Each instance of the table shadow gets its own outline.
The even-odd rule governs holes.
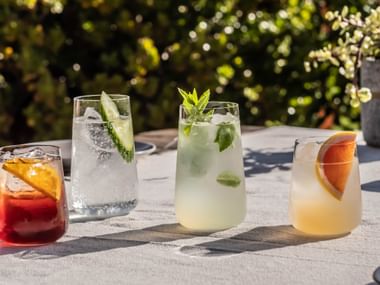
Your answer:
[[[359,162],[362,163],[366,163],[376,161],[380,161],[380,148],[373,147],[365,145],[358,145],[357,147]]]
[[[293,151],[285,151],[279,152],[269,148],[265,149],[257,150],[253,150],[246,147],[244,157],[243,157],[245,172],[245,177],[251,177],[257,174],[268,173],[276,169],[283,170],[290,170],[290,166],[285,164],[292,163]]]
[[[279,225],[273,226],[257,227],[249,231],[224,239],[202,243],[191,246],[185,246],[180,249],[182,253],[190,256],[211,257],[226,256],[238,254],[245,252],[254,252],[299,245],[317,242],[339,238],[344,236],[317,237],[304,234],[298,231],[289,225]]]
[[[372,192],[376,192],[380,193],[380,180],[375,180],[377,181],[373,181],[366,183],[365,183],[361,185],[361,189],[364,191]]]
[[[13,255],[21,259],[53,259],[73,255],[90,253],[110,250],[114,249],[131,247],[143,245],[148,243],[163,242],[169,242],[177,240],[193,238],[196,236],[206,236],[212,233],[204,232],[193,232],[176,223],[177,224],[163,224],[136,230],[131,230],[110,234],[101,235],[90,237],[83,237],[67,241],[59,242],[49,245],[34,247],[0,247],[0,255]]]

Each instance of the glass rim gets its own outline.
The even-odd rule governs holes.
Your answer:
[[[317,157],[314,159],[293,159],[293,160],[292,164],[299,163],[315,163],[315,166],[318,167],[329,165],[330,166],[337,166],[352,163],[358,159],[357,156],[356,151],[353,158],[354,159],[337,162],[320,162]]]
[[[327,165],[336,166],[344,164],[351,163],[357,159],[357,144],[356,140],[351,142],[338,142],[334,143],[334,142],[330,143],[326,142],[331,136],[327,135],[323,136],[311,136],[299,138],[295,140],[293,157],[293,161],[300,161],[309,163],[312,162],[317,163],[322,166]],[[326,146],[331,146],[350,145],[354,145],[354,155],[352,159],[348,159],[343,161],[335,162],[323,162],[318,159],[319,154],[319,150],[315,157],[311,159],[297,158],[297,147],[304,147],[309,143],[319,146],[325,145]]]
[[[21,157],[21,156],[26,153],[13,153],[14,150],[24,149],[33,147],[38,148],[38,147],[44,149],[44,152],[47,156],[59,158],[61,158],[61,149],[59,146],[48,144],[39,144],[27,143],[25,144],[17,144],[4,146],[0,147],[0,161],[2,158],[2,156],[8,152],[12,152],[11,153],[13,157]],[[47,147],[55,149],[55,151],[56,152],[52,151],[45,150]]]
[[[82,95],[74,97],[73,101],[90,102],[96,102],[100,101],[100,98],[101,94],[88,94],[86,95]],[[130,96],[125,94],[111,93],[113,94],[106,94],[109,96],[115,101],[130,100]]]
[[[330,135],[327,135],[323,136],[313,136],[303,137],[295,139],[295,145],[310,143],[318,144],[333,145],[338,145],[345,144],[343,145],[357,144],[357,142],[356,140],[351,142],[335,142],[328,143],[327,140],[332,136]]]
[[[220,109],[235,108],[239,109],[239,104],[235,102],[229,101],[209,101],[204,110],[216,109]],[[184,108],[184,104],[180,104],[180,108]],[[217,105],[215,106],[209,106],[213,104]]]

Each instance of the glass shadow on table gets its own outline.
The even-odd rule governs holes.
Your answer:
[[[35,247],[0,247],[0,255],[13,255],[18,258],[23,259],[52,259],[74,255],[105,251],[121,248],[134,247],[151,243],[170,242],[182,239],[188,239],[200,236],[208,236],[213,233],[194,232],[183,227],[176,223],[174,224],[163,224],[136,230],[129,230],[111,234],[100,235],[89,237],[81,237],[66,241],[59,241],[50,245]],[[291,225],[279,225],[275,226],[258,227],[243,233],[227,238],[216,239],[212,241],[201,243],[189,246],[183,246],[178,250],[185,255],[203,257],[215,257],[235,255],[247,251],[253,252],[299,245],[344,237],[344,235],[331,237],[316,237],[306,235],[296,230]]]
[[[310,236],[298,231],[289,225],[279,225],[275,226],[269,226],[257,227],[248,231],[228,238],[220,239],[214,241],[202,243],[191,246],[185,246],[180,249],[181,252],[186,255],[203,257],[213,257],[233,255],[245,252],[254,252],[305,244],[340,238],[347,235],[332,236],[326,237]]]
[[[373,181],[362,184],[361,187],[363,191],[373,192],[377,192],[380,193],[380,180],[375,180],[377,181]]]
[[[138,246],[150,243],[170,242],[182,239],[189,239],[198,236],[207,236],[213,232],[204,233],[198,232],[193,232],[183,227],[177,223],[172,224],[165,224],[134,230],[129,230],[116,233],[86,237],[75,238],[67,241],[59,241],[50,245],[30,247],[22,247],[2,246],[0,242],[0,255],[13,255],[21,259],[53,259],[73,255],[105,251],[120,248],[124,248]]]
[[[244,157],[243,157],[245,173],[245,177],[252,177],[258,174],[268,173],[276,169],[285,171],[290,169],[290,164],[292,163],[293,155],[293,150],[289,150],[289,148],[283,150],[268,148],[263,149],[255,150],[249,148],[245,148],[244,151]]]

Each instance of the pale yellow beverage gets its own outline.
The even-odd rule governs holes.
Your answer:
[[[297,141],[295,149],[292,171],[292,180],[291,184],[289,213],[292,224],[295,228],[303,232],[314,235],[339,235],[348,233],[358,226],[361,220],[361,193],[358,162],[356,154],[356,145],[354,139],[350,132],[343,132],[329,138],[306,139]]]
[[[208,121],[201,122],[197,121],[191,123],[191,130],[187,129],[190,124],[188,119],[184,115],[180,118],[179,125],[175,201],[176,217],[180,224],[193,230],[202,231],[213,231],[226,229],[238,225],[244,218],[246,214],[246,199],[239,116],[237,104],[229,103],[210,102],[206,112],[214,108],[213,114]]]

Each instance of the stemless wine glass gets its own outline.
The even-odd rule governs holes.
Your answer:
[[[0,148],[0,239],[7,243],[17,245],[39,245],[54,242],[64,234],[66,230],[68,221],[68,215],[64,187],[62,161],[59,148],[55,146],[39,145],[14,145]]]
[[[296,139],[293,159],[289,214],[292,223],[295,228],[303,232],[314,235],[339,235],[348,233],[358,226],[361,220],[361,193],[358,162],[356,149],[355,134],[350,132],[343,132],[330,137],[317,137],[300,139]]]
[[[138,185],[134,142],[133,137],[132,118],[130,108],[130,98],[126,95],[103,95],[87,95],[74,98],[74,111],[72,141],[71,190],[74,210],[88,219],[104,218],[127,214],[137,206]]]
[[[194,120],[187,115],[182,104],[180,110],[176,178],[175,207],[177,220],[184,226],[193,230],[206,231],[222,230],[239,224],[244,218],[246,214],[246,200],[245,185],[238,104],[227,102],[209,102],[204,112],[211,115],[200,121]]]

